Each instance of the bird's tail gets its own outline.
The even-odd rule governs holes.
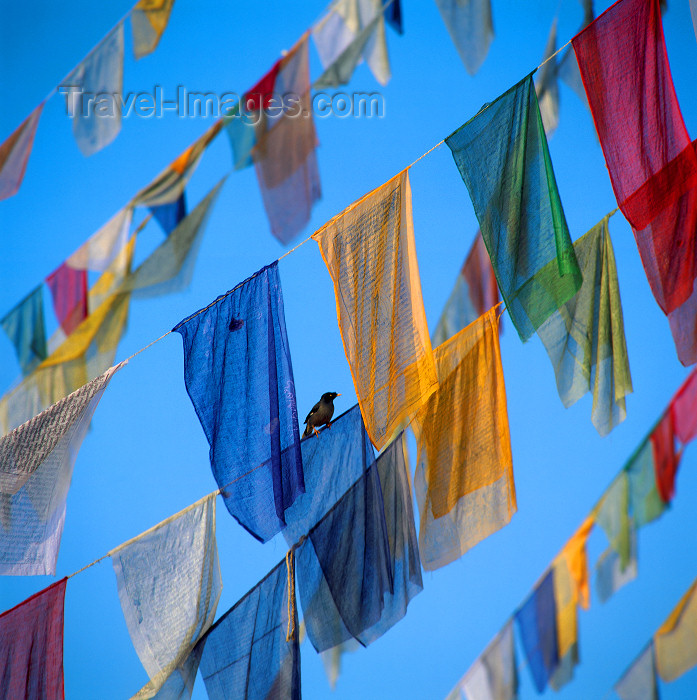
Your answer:
[[[312,435],[312,428],[308,422],[306,425],[304,432],[301,437],[304,438],[308,437]]]

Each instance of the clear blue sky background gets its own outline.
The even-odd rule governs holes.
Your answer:
[[[443,698],[517,607],[647,432],[688,372],[677,360],[667,321],[652,298],[628,224],[617,214],[610,225],[617,262],[635,394],[628,398],[628,420],[601,440],[590,422],[590,396],[565,411],[557,395],[552,367],[537,337],[523,346],[506,317],[502,345],[519,511],[511,524],[444,569],[424,575],[424,591],[413,600],[405,619],[369,648],[347,656],[334,698]],[[576,33],[583,14],[576,0],[547,0],[530,3],[493,0],[496,38],[481,71],[473,78],[465,72],[433,1],[403,0],[406,35],[388,34],[393,80],[382,91],[387,109],[383,119],[317,119],[323,198],[301,238],[420,156],[539,64],[555,12],[559,11],[559,44]],[[70,573],[215,489],[208,462],[208,446],[184,388],[181,340],[174,334],[139,356],[112,380],[77,459],[58,564],[59,577]],[[43,113],[24,184],[17,196],[0,204],[0,314],[4,314],[207,128],[211,121],[176,117],[126,119],[117,141],[89,159],[83,157],[74,142],[62,99],[54,96]],[[240,92],[250,87],[323,11],[325,1],[248,3],[178,0],[158,51],[135,63],[127,27],[124,91],[151,91],[156,83],[172,95],[179,84],[190,90]],[[559,698],[603,698],[697,575],[697,447],[686,450],[671,511],[639,533],[639,577],[602,607],[593,594],[591,611],[580,613],[580,667]],[[0,1],[0,141],[8,135],[130,7],[130,0],[16,3]],[[210,220],[190,290],[174,296],[135,302],[116,359],[123,359],[285,251],[270,234],[253,171],[231,174]],[[148,680],[132,647],[120,609],[111,563],[107,560],[68,582],[65,622],[65,674],[67,698],[127,698]],[[339,391],[338,412],[356,401],[337,326],[331,283],[312,241],[280,263],[299,410],[303,417],[323,391]],[[416,242],[427,317],[433,329],[477,228],[471,201],[445,145],[415,166],[411,173]],[[562,84],[560,127],[549,144],[572,239],[576,240],[616,205],[590,115],[572,91]],[[243,531],[219,503],[217,529],[224,588],[218,611],[221,615],[285,555],[282,536],[262,546]],[[697,133],[696,43],[686,0],[672,0],[664,20],[670,63],[684,117],[693,137]],[[220,136],[207,152],[186,193],[192,208],[232,165],[226,137]],[[319,657],[307,641],[302,647],[303,694],[307,699],[331,696]],[[0,609],[6,609],[51,583],[50,577],[0,578]],[[4,391],[19,373],[12,346],[0,337],[0,390]],[[668,700],[695,698],[697,670],[661,689]],[[349,90],[380,90],[364,64],[356,72]],[[153,224],[139,238],[139,260],[163,238]],[[536,697],[527,668],[521,671],[521,699]],[[589,542],[591,564],[606,545],[599,530]],[[319,62],[312,48],[312,75],[318,76]],[[206,697],[199,677],[194,697]]]

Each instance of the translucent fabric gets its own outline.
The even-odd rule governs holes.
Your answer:
[[[696,36],[697,36],[697,0],[689,0],[689,3],[692,20]]]
[[[66,260],[67,265],[76,270],[91,270],[103,272],[107,269],[127,242],[129,237],[133,211],[131,207],[126,207],[117,213]]]
[[[87,297],[87,270],[76,270],[64,263],[47,277],[45,281],[51,292],[53,300],[53,306],[57,319],[66,335],[70,335],[82,322],[88,316]]]
[[[684,446],[697,436],[697,370],[693,370],[684,383],[683,383],[670,402],[670,411],[675,432],[677,437]]]
[[[522,606],[515,614],[522,643],[535,686],[539,694],[543,692],[550,677],[559,664],[556,618],[557,614],[555,600],[554,569],[550,569]]]
[[[183,191],[180,197],[174,202],[157,206],[151,208],[151,212],[162,228],[165,234],[169,235],[186,216],[187,214],[185,191]]]
[[[117,583],[119,599],[132,643],[151,680],[133,697],[142,698],[154,697],[171,674],[180,677],[179,690],[184,691],[187,679],[191,682],[182,697],[190,697],[195,675],[187,667],[187,659],[195,644],[213,623],[222,585],[215,535],[215,494],[206,497],[110,552]],[[177,668],[181,666],[186,670],[183,676]]]
[[[632,531],[630,539],[629,558],[623,569],[620,555],[611,546],[601,554],[596,564],[596,589],[598,597],[601,603],[605,603],[622,587],[637,578],[638,572],[636,532]]]
[[[434,350],[439,386],[412,422],[418,446],[415,487],[420,514],[419,547],[424,570],[433,570],[454,561],[480,541],[508,523],[516,508],[516,501],[505,390],[500,353],[496,309],[491,310]]]
[[[575,243],[574,248],[583,276],[583,283],[575,296],[551,315],[537,330],[554,368],[558,392],[564,406],[568,408],[589,391],[593,391],[592,421],[601,436],[605,436],[627,417],[625,397],[633,390],[626,346],[622,309],[613,248],[608,229],[609,214]]]
[[[139,59],[155,50],[168,23],[174,0],[139,0],[131,12],[131,25],[133,37],[133,49],[135,58]]]
[[[609,541],[611,547],[620,557],[621,568],[624,569],[630,561],[630,549],[631,545],[630,534],[629,486],[630,482],[627,472],[623,469],[613,481],[603,495],[593,513],[595,520],[605,533]]]
[[[585,86],[599,139],[604,153],[617,201],[623,213],[632,226],[649,283],[660,308],[667,314],[682,305],[691,294],[697,270],[696,239],[694,233],[697,216],[697,158],[682,117],[670,73],[658,0],[627,0],[612,7],[572,40]]]
[[[78,66],[64,81],[64,85],[79,88],[67,95],[66,99],[70,102],[73,135],[84,157],[92,155],[113,141],[121,129],[121,111],[118,100],[111,98],[115,95],[121,96],[123,91],[124,25],[121,21]]]
[[[653,642],[651,642],[617,683],[612,687],[621,700],[658,700],[659,696],[655,671],[654,650]]]
[[[436,388],[437,381],[423,304],[414,240],[409,179],[405,170],[377,189],[360,199],[313,234],[334,284],[338,323],[367,432],[376,448],[381,449],[407,418],[417,411]]]
[[[13,345],[23,374],[30,374],[42,360],[46,358],[48,352],[46,338],[43,298],[43,284],[40,284],[0,320],[0,324]]]
[[[4,698],[55,700],[64,700],[63,657],[64,601],[67,578],[64,578],[0,615],[0,696]]]
[[[466,69],[470,75],[476,74],[487,55],[490,44],[494,37],[494,33],[491,6],[491,0],[436,0],[436,4],[452,40]]]
[[[656,665],[658,673],[665,682],[672,682],[697,665],[697,581],[695,581],[663,624],[654,635]]]
[[[681,453],[676,453],[674,429],[671,412],[667,411],[652,432],[650,436],[653,451],[656,486],[659,496],[664,503],[670,503],[675,493],[675,477],[679,465]]]
[[[543,64],[539,69],[538,77],[535,85],[541,117],[546,135],[550,137],[557,128],[559,121],[559,87],[558,83],[559,65],[554,56],[556,52],[557,22],[557,16],[553,21],[543,58]]]
[[[513,624],[512,619],[504,626],[447,697],[446,700],[516,700],[518,696],[518,679],[515,655]]]
[[[133,291],[133,298],[149,298],[182,291],[188,287],[192,278],[198,252],[206,227],[207,222],[225,179],[224,177],[207,195],[189,215],[185,217],[159,246],[149,255],[127,279],[121,288],[125,291]]]
[[[0,146],[0,201],[16,194],[21,185],[32,148],[37,127],[44,105],[43,101]]]
[[[228,510],[245,529],[264,543],[285,527],[285,511],[304,490],[304,486],[294,382],[284,316],[284,309],[277,263],[273,262],[172,329],[182,335],[184,351],[184,375],[186,387],[209,443],[212,470]]]
[[[577,292],[582,281],[558,192],[532,79],[530,75],[491,103],[484,106],[477,115],[446,139],[461,175],[468,188],[506,307],[522,340],[527,340],[548,317]],[[482,171],[490,175],[486,178],[481,177]]]
[[[697,290],[693,286],[693,291],[689,298],[681,305],[668,314],[669,324],[675,345],[679,361],[685,366],[689,366],[697,362]]]
[[[657,486],[653,447],[650,439],[646,439],[631,458],[625,468],[628,479],[629,491],[629,506],[634,528],[642,527],[660,516],[666,508],[665,502],[661,499]]]
[[[301,697],[300,664],[297,617],[294,593],[293,575],[285,559],[217,621],[198,645],[196,651],[201,657],[200,668],[209,700],[297,700]]]
[[[478,231],[473,244],[464,263],[452,292],[444,308],[432,338],[433,347],[440,345],[499,303],[499,291],[489,257],[480,232]],[[499,321],[499,333],[501,330],[501,321]]]
[[[77,455],[99,401],[115,371],[121,366],[113,368],[6,435],[0,441],[0,575],[54,575],[65,517],[67,496]]]

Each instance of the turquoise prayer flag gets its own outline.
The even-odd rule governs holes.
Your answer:
[[[43,285],[41,284],[31,292],[1,320],[0,324],[15,348],[22,372],[25,376],[31,373],[40,362],[46,358],[48,354],[47,350],[43,301]]]

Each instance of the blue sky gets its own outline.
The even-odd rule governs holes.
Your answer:
[[[602,440],[591,424],[589,395],[566,411],[557,396],[551,363],[537,337],[523,345],[505,317],[502,348],[519,510],[511,524],[444,569],[424,575],[424,591],[414,599],[404,620],[368,648],[347,656],[334,698],[443,698],[514,611],[661,413],[688,372],[678,362],[666,319],[651,296],[630,228],[618,214],[609,224],[616,256],[634,390],[626,422]],[[542,0],[532,3],[493,0],[495,39],[481,71],[473,78],[466,72],[432,1],[403,0],[406,32],[402,38],[387,30],[393,79],[382,89],[363,64],[354,75],[349,91],[381,91],[385,107],[383,119],[327,118],[316,120],[323,196],[298,242],[360,196],[383,183],[462,124],[540,63],[552,20],[558,11],[560,46],[576,33],[583,14],[576,0]],[[208,462],[208,446],[184,387],[181,339],[174,334],[138,356],[114,378],[99,407],[75,466],[57,573],[65,576],[215,489]],[[10,309],[208,127],[211,120],[166,114],[161,118],[129,117],[112,145],[85,159],[74,142],[62,99],[54,97],[44,109],[24,184],[17,196],[0,204],[3,253],[0,257],[0,314]],[[210,0],[178,0],[158,51],[136,63],[130,52],[130,27],[126,31],[125,91],[175,90],[241,92],[252,86],[322,13],[324,2],[217,3]],[[603,606],[592,596],[591,610],[580,612],[580,662],[574,681],[558,694],[561,699],[603,697],[697,576],[697,477],[695,447],[686,449],[672,509],[639,533],[639,577]],[[0,0],[0,137],[2,141],[131,7],[128,1],[17,4]],[[116,356],[121,360],[286,251],[270,234],[252,169],[230,175],[210,220],[190,289],[176,296],[133,302],[128,329]],[[107,560],[70,580],[66,591],[65,674],[67,698],[125,698],[148,680],[132,647],[119,606],[111,563]],[[324,391],[339,391],[338,412],[353,406],[355,395],[337,327],[331,283],[315,244],[311,241],[279,263],[300,413],[304,415]],[[446,146],[440,147],[411,170],[415,235],[426,313],[432,330],[478,227],[469,197]],[[577,239],[616,206],[591,117],[572,91],[562,84],[560,126],[550,142],[552,160],[572,238]],[[218,610],[221,615],[285,555],[282,536],[262,546],[241,529],[219,503],[217,529],[224,588]],[[669,59],[683,114],[690,134],[697,132],[697,93],[693,90],[697,47],[686,0],[672,0],[664,20]],[[191,208],[232,166],[227,140],[221,135],[209,149],[186,191]],[[307,699],[331,696],[319,657],[307,641],[302,648],[303,693]],[[5,610],[49,584],[53,578],[0,578],[0,609]],[[0,391],[16,379],[18,368],[10,342],[0,337]],[[661,690],[668,700],[694,697],[695,670]],[[153,224],[140,236],[138,259],[162,240],[160,229]],[[591,565],[606,544],[597,531],[588,543]],[[521,699],[536,697],[527,669],[521,670]],[[319,61],[311,49],[311,74],[319,76]],[[193,697],[206,698],[200,677]]]

